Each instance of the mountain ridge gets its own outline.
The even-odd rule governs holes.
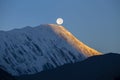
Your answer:
[[[87,49],[89,49],[91,51],[90,55],[86,54],[85,50],[86,52],[87,50],[85,49],[86,47],[86,46],[82,48],[79,48],[80,44],[84,45],[84,44],[79,42],[72,34],[63,27],[59,25],[51,24],[45,24],[35,27],[27,27],[20,29],[16,29],[8,31],[0,32],[0,50],[1,54],[0,55],[0,59],[1,63],[0,64],[0,68],[1,68],[7,71],[13,75],[14,75],[33,74],[41,71],[59,66],[69,63],[72,63],[84,60],[85,59],[88,57],[93,55],[100,55],[101,53],[97,51],[87,47]],[[95,54],[93,53],[92,51],[98,52]],[[82,51],[83,48],[85,51]],[[73,36],[72,37],[72,38],[69,37]],[[77,41],[78,43],[78,44],[76,43]]]
[[[79,50],[80,52],[84,53],[86,57],[86,56],[88,57],[93,55],[99,55],[101,52],[99,52],[94,49],[91,48],[86,45],[85,44],[77,39],[77,38],[74,37],[69,31],[66,31],[66,29],[63,26],[59,26],[59,28],[60,30],[57,29],[58,27],[55,27],[54,24],[49,24],[52,28],[55,29],[55,32],[58,32],[58,34],[60,34],[66,40],[71,43],[72,46],[73,45],[75,48],[77,48],[77,50]],[[66,33],[65,34],[60,32],[60,30]],[[77,43],[78,45],[76,45]],[[56,25],[57,26],[57,25]],[[56,28],[56,29],[55,28]]]

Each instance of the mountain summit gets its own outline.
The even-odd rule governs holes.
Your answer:
[[[76,38],[68,31],[63,27],[59,25],[51,24],[45,24],[35,27],[27,27],[20,29],[16,29],[9,31],[0,31],[0,69],[1,67],[4,71],[5,70],[13,75],[18,75],[28,74],[32,74],[45,70],[57,67],[58,66],[64,65],[64,64],[77,62],[85,59],[88,57],[95,55],[100,55],[101,53],[89,47],[83,43],[81,42]]]
[[[94,55],[98,55],[101,54],[101,53],[89,47],[80,41],[75,37],[67,30],[62,26],[57,25],[53,24],[49,24],[49,27],[50,25],[53,30],[54,32],[55,30],[55,34],[56,33],[63,38],[65,39],[63,40],[65,40],[71,45],[79,51],[79,52],[84,54],[84,56],[89,57]]]

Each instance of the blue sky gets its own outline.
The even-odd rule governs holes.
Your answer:
[[[63,26],[64,26],[80,40],[89,46],[98,50],[105,53],[110,52],[116,52],[120,53],[120,8],[120,0],[0,0],[0,30],[10,30],[16,28],[21,28],[27,26],[37,26],[41,24],[45,24],[54,23],[55,25],[57,17],[62,17],[64,20]]]

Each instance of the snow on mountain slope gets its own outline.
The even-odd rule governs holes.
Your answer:
[[[16,29],[9,31],[0,31],[0,67],[13,75],[14,75],[33,74],[41,71],[59,66],[60,66],[67,63],[72,63],[83,60],[88,57],[93,55],[97,55],[102,54],[91,48],[90,48],[78,40],[68,31],[64,28],[64,27],[53,24],[45,24],[47,25],[42,25],[32,28],[34,27],[26,27],[22,29]]]
[[[80,52],[84,54],[85,56],[89,57],[94,55],[98,55],[101,54],[101,53],[89,47],[80,41],[76,38],[68,31],[63,27],[61,26],[57,27],[55,27],[59,25],[54,26],[56,25],[53,24],[49,24],[54,30],[57,34],[63,38],[70,44]]]

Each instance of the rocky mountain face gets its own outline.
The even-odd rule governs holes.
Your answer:
[[[84,60],[85,59],[88,57],[95,55],[100,55],[101,53],[89,47],[83,43],[81,42],[76,38],[68,31],[62,26],[53,24],[44,24],[46,25],[42,25],[35,27],[27,27],[20,29],[16,29],[8,31],[0,31],[0,68],[12,74],[13,75],[18,75],[16,76],[27,74],[33,74],[42,71],[60,66],[68,63],[72,63]]]

